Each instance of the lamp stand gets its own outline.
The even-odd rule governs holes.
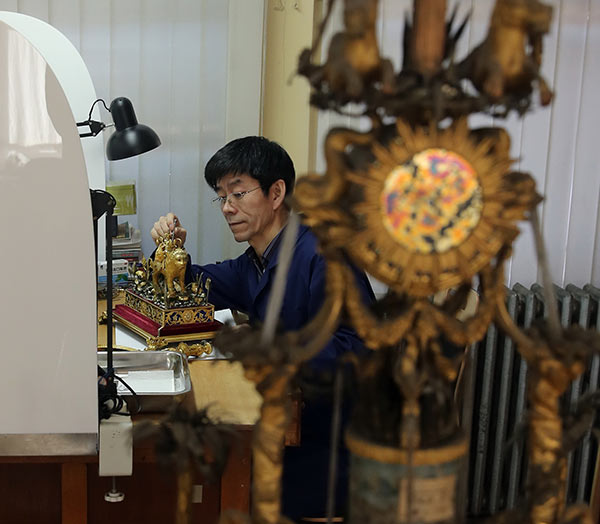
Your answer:
[[[106,213],[105,229],[106,241],[106,262],[107,282],[106,286],[107,300],[107,380],[109,385],[113,383],[114,379],[113,360],[113,325],[112,302],[113,285],[112,270],[113,262],[112,233],[113,211],[116,205],[116,201],[111,194],[103,190],[90,190],[92,205],[92,211],[94,226],[94,235],[96,258],[98,250],[97,244],[98,230],[98,220]]]

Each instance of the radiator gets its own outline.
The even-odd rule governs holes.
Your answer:
[[[467,399],[472,415],[466,426],[470,425],[471,443],[470,447],[467,512],[474,517],[491,515],[503,510],[517,507],[525,496],[527,464],[526,445],[527,429],[517,430],[524,427],[526,414],[526,389],[527,367],[517,352],[511,340],[491,324],[484,339],[471,348],[470,389]],[[555,287],[562,326],[577,324],[600,331],[600,290],[588,284],[582,289],[572,285],[563,288]],[[579,445],[569,456],[567,502],[584,501],[589,503],[596,462],[597,445],[588,433]],[[541,287],[535,284],[529,289],[517,284],[506,290],[507,309],[520,327],[527,328],[535,319],[545,316],[545,306]],[[597,389],[599,383],[600,359],[595,355],[584,375],[573,382],[563,399],[565,412],[573,410],[582,394]]]

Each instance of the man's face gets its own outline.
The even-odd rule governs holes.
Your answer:
[[[222,205],[221,210],[237,242],[247,241],[251,243],[252,239],[259,236],[274,221],[275,213],[271,200],[264,194],[257,180],[245,174],[228,174],[219,180],[216,188],[218,197],[228,197],[226,202]],[[240,198],[236,198],[236,194],[248,192]]]

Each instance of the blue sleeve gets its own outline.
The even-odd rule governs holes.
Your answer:
[[[197,265],[189,263],[186,270],[186,283],[195,280],[202,274],[203,282],[207,278],[211,278],[211,285],[208,300],[215,306],[215,310],[228,309],[235,309],[243,312],[247,312],[249,307],[247,292],[245,291],[247,287],[242,280],[244,273],[241,271],[239,259],[232,259],[217,264]]]
[[[328,343],[311,361],[311,366],[315,369],[331,369],[336,359],[342,355],[349,352],[359,355],[366,355],[370,353],[356,333],[349,325],[342,323],[335,332],[332,338]],[[310,281],[310,310],[316,313],[321,307],[325,298],[325,285],[326,265],[325,261],[320,255],[313,260],[313,266]],[[366,304],[374,302],[375,297],[366,275],[352,266],[361,295]]]

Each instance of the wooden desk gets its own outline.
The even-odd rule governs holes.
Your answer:
[[[176,497],[176,480],[174,472],[157,467],[153,443],[145,442],[134,445],[132,477],[117,477],[117,489],[125,493],[125,501],[118,503],[104,502],[104,493],[111,489],[112,478],[98,476],[98,456],[50,457],[0,457],[0,521],[4,524],[102,524],[108,522],[134,524],[153,522],[168,524],[174,521]],[[225,361],[195,361],[190,363],[192,386],[190,400],[198,408],[208,407],[211,416],[235,425],[239,438],[231,451],[227,465],[219,483],[209,486],[199,475],[195,480],[197,491],[202,490],[201,502],[193,504],[192,522],[214,524],[222,510],[233,509],[248,513],[250,508],[251,468],[251,446],[253,426],[258,418],[261,400],[252,383],[244,379],[242,365]],[[296,398],[293,421],[286,437],[287,445],[298,445],[300,436],[299,427],[300,402]],[[105,328],[99,328],[99,343],[105,339]]]
[[[132,524],[146,524],[150,522],[173,523],[176,500],[176,479],[173,470],[163,470],[158,467],[152,444],[145,443],[134,447],[133,472],[132,477],[117,477],[117,488],[125,494],[125,501],[118,503],[109,503],[104,500],[104,493],[110,490],[112,481],[111,477],[98,477],[98,456],[62,457],[0,457],[0,521],[4,524],[102,524],[108,522]],[[229,508],[248,512],[250,503],[249,492],[251,471],[250,460],[251,430],[240,429],[238,442],[233,448],[223,475],[218,484],[208,485],[198,474],[194,481],[197,491],[201,490],[201,500],[192,505],[192,518],[194,523],[216,524],[220,512]]]
[[[162,469],[157,465],[153,442],[148,441],[134,444],[132,477],[117,477],[117,488],[125,494],[125,500],[117,504],[104,501],[104,494],[111,488],[112,478],[98,476],[98,456],[24,457],[0,457],[0,521],[4,524],[103,524],[107,522],[134,524],[146,524],[150,522],[173,523],[176,504],[176,475],[171,469]],[[219,514],[226,509],[234,509],[248,513],[250,508],[251,462],[251,445],[254,415],[239,420],[234,410],[226,406],[220,410],[231,414],[228,421],[235,424],[237,435],[226,466],[218,483],[209,485],[198,474],[193,482],[197,491],[201,491],[201,499],[192,506],[193,523],[216,523]],[[234,367],[225,361],[211,367],[210,362],[199,362],[190,367],[201,377],[208,373],[218,375],[221,369],[226,370],[228,380],[235,381],[235,375],[229,368]],[[185,401],[193,406],[197,395],[192,390]],[[134,416],[134,424],[151,416]],[[251,394],[246,383],[245,395]]]

